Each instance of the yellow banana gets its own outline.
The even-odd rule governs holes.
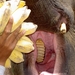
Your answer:
[[[10,4],[11,14],[12,15],[18,8],[17,3],[13,1],[7,1],[3,4],[5,4],[9,3]]]
[[[0,0],[0,3],[3,3],[7,0]]]
[[[27,8],[27,6],[20,8],[15,11],[12,15],[13,19],[13,23],[12,32],[19,26],[20,26],[25,19],[27,19],[31,11],[31,10]]]
[[[14,62],[16,63],[20,63],[24,61],[23,56],[24,55],[20,52],[16,50],[13,50],[13,51],[10,56],[9,59]]]
[[[22,1],[18,0],[10,0],[8,1],[4,0],[0,0],[0,36],[4,30],[5,26],[6,26],[8,21],[11,16],[13,17],[13,24],[11,32],[13,32],[16,28],[22,24],[21,29],[20,31],[25,30],[26,31],[25,35],[25,37],[24,35],[20,40],[19,40],[15,48],[8,59],[7,60],[5,64],[5,67],[10,68],[11,66],[11,61],[15,62],[16,63],[20,63],[24,61],[23,56],[22,52],[23,53],[28,53],[34,50],[33,43],[28,37],[26,37],[26,34],[27,35],[31,34],[35,32],[37,28],[37,25],[34,24],[30,22],[22,22],[27,19],[31,11],[30,8],[29,10],[27,6],[25,6],[25,1],[20,0]]]
[[[9,19],[11,14],[10,6],[9,2],[8,4],[4,4],[0,9],[0,35],[2,33]]]
[[[9,59],[7,59],[5,65],[6,68],[11,68],[11,60]]]
[[[4,3],[10,3],[11,8],[10,6],[11,12],[12,15],[17,9],[22,7],[25,6],[25,1],[23,1],[17,0],[19,1],[13,0],[9,0],[11,1],[7,1]]]
[[[19,4],[17,5],[17,3],[13,1],[7,1],[3,3],[3,6],[0,8],[0,36],[4,30],[5,27],[10,17],[13,14],[16,17],[13,13],[20,7],[24,6],[25,2],[24,1],[20,1]],[[25,19],[23,18],[20,19],[21,16],[19,16],[18,22],[20,21],[21,22]],[[16,22],[16,23],[13,24],[13,25],[15,24],[18,25],[18,23],[15,21],[14,22]],[[19,6],[18,6],[19,5]],[[27,10],[26,10],[27,11]],[[16,18],[15,18],[16,19]],[[20,20],[21,20],[21,21]],[[17,24],[16,23],[17,23]]]
[[[0,6],[1,8],[6,0],[0,0]]]
[[[28,53],[34,50],[33,43],[30,39],[26,37],[22,37],[18,42],[15,48],[15,50],[25,53]]]
[[[19,8],[20,8],[26,5],[26,2],[24,1],[20,1],[18,7]]]
[[[29,35],[35,32],[37,28],[37,25],[31,22],[23,22],[21,26],[21,32],[23,30],[27,31],[25,33],[25,35]]]
[[[26,36],[24,36],[19,40],[22,40],[30,42],[32,44],[34,43]]]

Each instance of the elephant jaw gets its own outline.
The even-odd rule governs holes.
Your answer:
[[[58,44],[54,42],[56,41],[53,40],[56,40],[55,36],[56,34],[51,33],[42,31],[38,31],[33,34],[34,35],[29,36],[32,41],[33,41],[35,50],[31,53],[34,55],[34,59],[33,57],[34,61],[32,62],[35,62],[35,67],[38,73],[40,73],[44,71],[46,71],[50,73],[53,73],[55,64],[56,56],[55,50],[54,46]],[[35,75],[37,75],[36,73]],[[34,71],[33,70],[33,72],[34,72]]]

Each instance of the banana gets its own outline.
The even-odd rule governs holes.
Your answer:
[[[8,4],[4,4],[0,9],[0,33],[2,33],[9,19],[11,14],[10,6],[9,2]]]
[[[10,6],[11,12],[12,15],[17,9],[22,7],[25,6],[26,2],[25,4],[25,1],[23,1],[17,0],[19,1],[14,0],[10,0],[5,2],[6,3],[10,3],[11,7]]]
[[[7,59],[5,63],[5,67],[7,68],[11,68],[11,60],[9,59]]]
[[[6,0],[0,0],[0,6],[1,8]]]
[[[10,60],[16,63],[20,63],[24,61],[23,56],[24,55],[20,52],[16,50],[13,50],[13,51],[9,57]]]
[[[1,7],[6,0],[0,0],[0,5]]]
[[[7,0],[0,0],[0,3],[3,3]]]
[[[21,26],[21,30],[19,31],[25,30],[25,32],[26,30],[25,35],[29,35],[35,32],[38,26],[35,24],[31,22],[23,22]]]
[[[10,0],[8,1],[15,2],[16,2],[17,5],[19,5],[20,1],[23,1],[21,0]]]
[[[13,1],[7,1],[3,4],[5,4],[9,3],[10,4],[11,14],[12,15],[18,8],[17,3]]]
[[[19,40],[22,40],[30,42],[32,44],[34,43],[26,36],[24,36]]]
[[[33,43],[27,36],[28,35],[29,35],[35,32],[37,28],[37,25],[31,22],[22,22],[28,18],[31,11],[27,6],[24,5],[26,5],[25,2],[26,1],[14,0],[10,0],[8,1],[4,0],[0,0],[0,35],[1,35],[5,28],[8,22],[10,17],[14,18],[13,19],[13,24],[11,32],[13,32],[17,27],[21,25],[21,29],[20,32],[23,30],[27,31],[26,32],[24,36],[20,39],[16,45],[16,46],[7,60],[5,64],[5,67],[10,68],[11,66],[11,61],[15,62],[16,63],[20,63],[24,61],[23,56],[22,52],[23,53],[28,53],[34,50]]]
[[[27,8],[27,6],[20,8],[15,11],[12,15],[13,19],[13,25],[11,33],[12,32],[17,28],[17,27],[21,25],[24,20],[27,19],[31,11],[31,10]]]
[[[20,8],[26,5],[26,2],[24,1],[20,1],[18,5],[18,8]]]
[[[18,42],[15,48],[15,50],[25,53],[28,53],[34,50],[33,43],[29,38],[24,36],[24,37],[21,38]]]
[[[3,6],[0,8],[0,36],[4,30],[4,29],[10,17],[13,14],[16,17],[14,14],[16,13],[14,13],[17,9],[19,9],[19,7],[21,8],[22,7],[25,5],[25,2],[24,1],[20,1],[19,4],[17,5],[17,3],[13,1],[6,1],[6,2],[4,2]],[[21,16],[19,16],[18,22],[20,21],[21,23],[24,20],[24,18],[22,18],[20,19],[20,17],[22,17],[22,15]],[[14,22],[16,22],[16,23],[13,23],[16,24],[17,23],[17,26],[19,23],[17,23],[15,20]],[[19,5],[19,6],[18,6]],[[26,11],[27,11],[27,10]],[[13,14],[14,13],[14,14]],[[16,19],[16,18],[15,18]],[[21,21],[20,20],[21,20]],[[17,27],[18,27],[18,26]]]
[[[7,61],[6,61],[5,66],[6,68],[11,68],[11,61],[15,62],[15,63],[20,63],[24,61],[22,53],[28,53],[34,50],[33,43],[28,37],[24,36],[18,42],[15,48],[8,59],[7,59]],[[23,52],[21,53],[21,52]]]

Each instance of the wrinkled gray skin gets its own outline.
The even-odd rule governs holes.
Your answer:
[[[65,47],[66,63],[67,68],[66,73],[67,71],[68,75],[75,75],[75,26],[74,22],[75,22],[74,16],[75,18],[74,14],[75,16],[74,10],[75,12],[75,0],[26,0],[27,2],[28,7],[32,10],[32,11],[29,18],[28,17],[27,21],[31,21],[37,24],[38,24],[38,30],[43,30],[45,31],[58,33],[59,31],[58,25],[57,27],[56,24],[57,24],[61,14],[62,16],[66,17],[67,15],[68,19],[68,22],[70,27],[69,28],[67,33],[63,35],[65,38],[65,43],[66,47]],[[14,75],[21,75],[25,74],[23,72],[23,63],[19,64],[13,64],[12,66],[14,71]],[[27,69],[26,70],[24,69],[25,71],[25,73],[28,72]],[[24,65],[24,67],[25,69],[26,68],[28,67]],[[27,62],[26,59],[24,64]],[[28,65],[28,64],[29,63],[25,64]],[[55,29],[54,31],[52,30]],[[26,58],[26,55],[25,56]]]

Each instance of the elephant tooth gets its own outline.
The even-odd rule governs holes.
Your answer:
[[[62,33],[66,33],[67,29],[66,28],[66,24],[64,23],[62,23],[60,27],[60,32]]]
[[[38,63],[43,62],[44,59],[45,49],[43,41],[40,39],[39,38],[36,42],[37,50],[37,60],[36,60]]]

